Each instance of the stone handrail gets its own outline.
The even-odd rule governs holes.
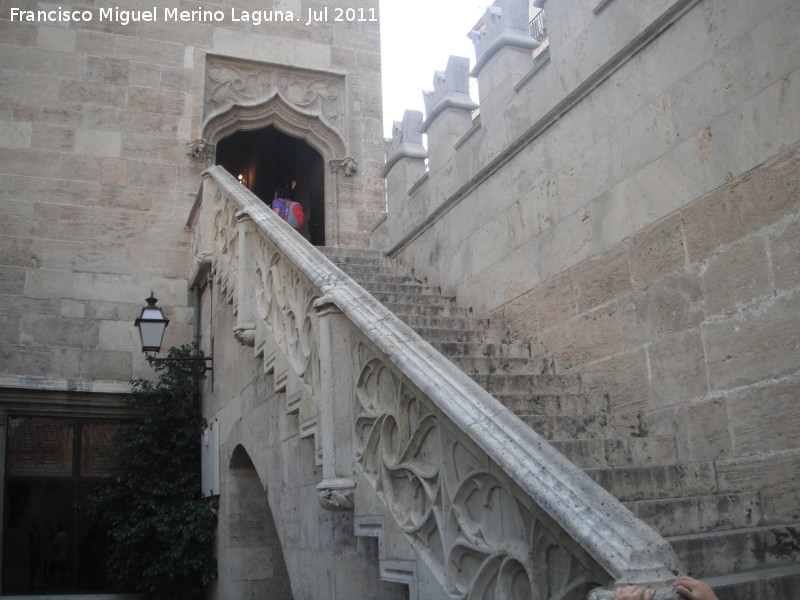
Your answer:
[[[231,298],[245,331],[256,318],[274,322],[290,314],[296,328],[277,336],[296,374],[306,380],[320,415],[325,402],[313,388],[321,375],[309,376],[312,346],[330,344],[330,339],[306,340],[320,311],[332,306],[362,342],[358,358],[347,357],[358,371],[352,374],[355,418],[349,431],[361,471],[379,492],[400,527],[434,570],[443,574],[443,584],[452,597],[462,597],[479,585],[509,585],[516,590],[520,581],[549,587],[551,597],[573,597],[578,588],[585,594],[598,587],[622,583],[657,584],[672,581],[680,566],[669,544],[523,422],[433,348],[274,214],[269,208],[218,165],[206,170],[201,203],[216,202],[193,211],[195,256],[210,257],[225,287],[245,286],[243,261],[255,261],[265,291],[281,297],[279,304],[296,307],[276,315],[276,301],[259,300],[259,292],[251,294],[255,309]],[[236,232],[247,219],[262,251],[253,254],[248,235],[248,251],[239,252]],[[301,285],[286,286],[294,298],[275,291],[277,278],[308,281],[312,291],[303,291]],[[330,471],[322,474],[331,481],[328,493],[349,475]],[[333,460],[324,454],[343,445],[336,441],[322,442],[322,464]],[[473,562],[480,563],[466,580],[460,565],[466,568]],[[342,354],[324,352],[334,362]],[[554,595],[554,586],[564,591]]]

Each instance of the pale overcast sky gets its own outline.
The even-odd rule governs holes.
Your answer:
[[[467,35],[471,28],[483,15],[492,0],[380,0],[383,88],[384,126],[384,137],[390,137],[392,121],[400,121],[406,108],[425,112],[422,96],[422,90],[432,90],[434,70],[445,70],[448,57],[452,55],[468,57],[472,66],[475,62],[473,46]]]

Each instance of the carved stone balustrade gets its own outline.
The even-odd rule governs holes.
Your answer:
[[[669,582],[680,568],[669,544],[445,358],[295,232],[219,165],[206,170],[202,193],[191,219],[194,255],[208,259],[236,313],[237,331],[264,362],[265,371],[280,360],[287,364],[286,410],[298,412],[307,435],[316,438],[322,481],[317,485],[322,505],[332,510],[354,510],[357,523],[372,523],[371,535],[400,538],[441,587],[432,597],[451,598],[483,597],[578,599],[614,583]],[[409,580],[414,597],[417,585]]]

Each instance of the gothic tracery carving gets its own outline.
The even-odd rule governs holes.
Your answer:
[[[219,189],[214,198],[212,237],[217,249],[214,259],[214,267],[222,293],[224,293],[227,302],[233,305],[235,315],[237,311],[235,288],[238,257],[238,249],[239,235],[234,206],[229,202],[225,201]]]
[[[316,329],[316,312],[313,305],[318,295],[312,286],[288,263],[268,240],[262,236],[259,241],[259,249],[256,260],[256,305],[258,314],[281,347],[285,349],[290,364],[295,374],[302,378],[308,376],[308,368],[315,344]]]
[[[593,586],[588,570],[564,547],[525,503],[512,485],[495,475],[486,457],[478,455],[439,419],[423,397],[419,397],[381,360],[374,356],[367,359],[361,369],[356,391],[356,458],[367,477],[382,496],[398,524],[421,552],[444,572],[447,590],[452,598],[512,598],[533,597],[551,600],[578,600]]]

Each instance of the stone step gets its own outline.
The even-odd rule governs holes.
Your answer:
[[[382,255],[378,254],[374,256],[327,256],[331,261],[343,270],[348,270],[352,268],[358,268],[364,266],[376,266],[396,268],[401,268],[396,261]]]
[[[674,436],[650,436],[645,438],[617,439],[563,440],[550,441],[551,445],[582,469],[589,469],[616,467],[643,466],[677,464],[677,450]]]
[[[542,394],[581,394],[581,380],[573,376],[563,376],[552,374],[515,374],[493,373],[491,374],[477,374],[471,375],[472,379],[490,393],[504,396],[515,393],[526,393],[534,396]]]
[[[412,327],[422,338],[431,343],[437,342],[442,343],[480,343],[486,335],[486,332],[471,330],[457,330],[445,328],[425,327]]]
[[[344,259],[361,258],[371,259],[380,258],[385,258],[384,254],[377,250],[369,248],[337,247],[326,246],[318,248],[322,253],[332,260]]]
[[[689,574],[694,577],[703,578],[759,569],[787,566],[800,562],[800,524],[776,525],[700,533],[666,537]]]
[[[450,303],[430,303],[426,304],[414,303],[399,303],[383,302],[384,306],[399,316],[430,316],[457,317],[467,319],[471,317],[471,313],[466,309],[458,307]]]
[[[385,263],[375,264],[371,263],[343,263],[339,266],[345,270],[354,280],[372,280],[375,276],[386,277],[407,277],[424,283],[424,279],[416,277],[411,273],[390,263]]]
[[[521,419],[538,433],[549,440],[579,440],[616,437],[625,437],[638,422],[636,414],[615,414],[603,413],[546,415],[536,414],[521,414],[517,412]]]
[[[400,283],[372,282],[360,282],[356,282],[371,294],[377,297],[380,293],[392,293],[404,295],[429,296],[434,296],[434,294],[420,283],[410,283],[412,282]]]
[[[678,464],[675,439],[667,436],[634,437],[639,422],[635,414],[610,414],[608,397],[582,393],[580,379],[552,375],[546,364],[532,362],[530,346],[518,344],[486,343],[493,338],[486,321],[471,320],[469,310],[457,307],[453,298],[437,294],[401,265],[373,250],[328,248],[322,250],[362,286],[492,394],[522,417],[534,429],[552,441],[553,445],[628,506],[633,513],[670,537],[685,565],[697,576],[797,561],[798,545],[796,530],[752,527],[762,519],[758,493],[716,495],[715,466],[711,463]],[[766,592],[783,588],[797,591],[800,572],[792,565],[715,578],[714,586],[719,593],[729,590],[737,595],[721,595],[719,599],[776,598]],[[750,590],[750,596],[740,594],[742,589]]]
[[[754,570],[703,579],[704,581],[714,589],[720,600],[797,600],[800,596],[800,563],[786,566]]]
[[[555,393],[541,393],[521,392],[496,394],[496,398],[514,413],[528,415],[575,415],[608,412],[609,399],[606,395],[580,393],[580,385],[577,385],[577,392],[568,394],[558,389]]]
[[[625,503],[632,513],[649,524],[663,536],[673,536],[720,530],[740,529],[752,527],[761,522],[762,513],[759,493],[752,492],[741,494],[727,494],[671,498],[637,501]]]
[[[686,464],[676,464],[644,466],[587,468],[586,473],[611,494],[623,502],[651,500],[672,497],[682,497],[712,495],[717,492],[716,471],[711,461]]]
[[[401,315],[396,315],[411,328],[468,330],[483,331],[489,326],[488,320],[471,319],[462,317],[432,316],[408,315]]]
[[[529,359],[525,358],[496,358],[465,356],[450,356],[445,352],[440,352],[449,359],[466,373],[471,374],[514,373],[531,373],[534,367]]]
[[[383,292],[373,292],[372,295],[379,301],[387,305],[443,306],[459,308],[455,305],[454,298],[431,293],[431,292],[425,289],[424,293],[402,293],[382,291]],[[461,310],[469,310],[458,308]]]
[[[366,289],[370,289],[373,284],[410,284],[422,287],[424,286],[424,282],[409,275],[394,273],[372,273],[359,276],[354,276],[348,273],[357,283]]]
[[[459,356],[464,357],[510,359],[522,359],[529,360],[531,357],[531,350],[529,345],[518,343],[462,343],[436,342],[431,344],[440,352],[446,356]],[[540,364],[538,368],[532,368],[531,370],[537,372],[543,372]]]

